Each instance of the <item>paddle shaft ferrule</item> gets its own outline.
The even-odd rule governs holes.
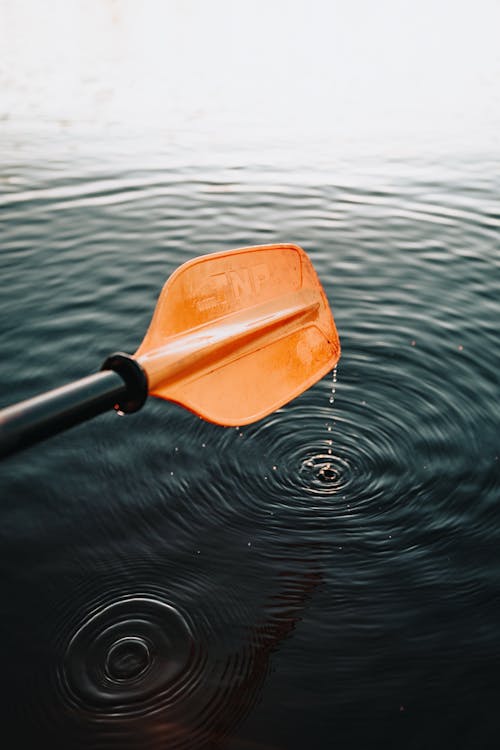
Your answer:
[[[10,455],[46,438],[112,409],[126,411],[136,411],[144,402],[147,396],[147,379],[140,366],[131,358],[120,353],[109,357],[103,365],[105,369],[76,381],[0,410],[0,458]],[[137,365],[137,371],[133,374],[134,366],[122,363],[126,359]],[[114,363],[117,369],[111,368]]]

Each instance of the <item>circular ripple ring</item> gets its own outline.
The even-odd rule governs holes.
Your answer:
[[[151,598],[130,597],[113,603],[92,614],[78,629],[71,638],[65,653],[64,669],[69,689],[77,702],[95,707],[124,706],[141,702],[165,690],[175,691],[185,680],[189,673],[193,648],[193,639],[187,622],[178,611],[168,604]]]

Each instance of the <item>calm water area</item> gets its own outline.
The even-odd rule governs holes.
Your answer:
[[[206,253],[256,244],[292,241],[307,250],[328,296],[343,346],[332,397],[332,373],[268,418],[239,429],[211,425],[176,405],[152,399],[135,416],[104,415],[3,461],[0,470],[1,667],[0,714],[4,747],[118,750],[198,750],[489,749],[499,747],[500,643],[500,100],[495,69],[466,83],[481,103],[475,138],[467,106],[448,132],[442,109],[434,130],[413,122],[417,138],[364,127],[335,122],[338,130],[290,128],[259,109],[248,125],[240,110],[221,110],[216,97],[198,111],[181,85],[172,88],[164,122],[155,125],[124,117],[128,87],[113,77],[128,47],[116,29],[137,22],[139,4],[115,3],[98,29],[115,29],[111,61],[79,63],[78,74],[55,56],[13,67],[19,17],[13,3],[1,3],[4,48],[0,119],[0,407],[93,372],[111,351],[134,352],[142,339],[164,281],[182,262]],[[157,112],[153,83],[144,81],[150,112]],[[252,74],[236,59],[247,86]],[[210,33],[200,25],[196,40]],[[129,96],[138,95],[133,76]]]

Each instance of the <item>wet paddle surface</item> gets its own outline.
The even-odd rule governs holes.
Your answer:
[[[3,168],[2,218],[1,389],[3,405],[94,371],[111,350],[135,351],[146,328],[163,282],[179,264],[199,254],[252,244],[294,240],[309,252],[332,306],[344,350],[334,382],[331,374],[271,417],[241,429],[215,427],[172,404],[151,399],[140,413],[124,417],[105,414],[2,463],[2,725],[22,747],[205,748],[395,747],[493,747],[500,727],[496,705],[499,686],[500,467],[498,433],[498,323],[500,312],[500,258],[497,172],[476,161],[439,167],[421,161],[362,170],[358,162],[343,170],[346,181],[316,169],[309,182],[287,171],[237,165],[169,168],[168,152],[154,171],[121,170],[72,155],[70,138],[50,147],[59,155],[46,164],[21,142]]]

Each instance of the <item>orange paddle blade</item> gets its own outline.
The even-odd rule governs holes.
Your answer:
[[[335,366],[340,356],[339,339],[326,296],[309,258],[302,248],[287,244],[243,248],[199,257],[180,266],[167,281],[160,295],[150,326],[142,343],[134,356],[147,373],[150,394],[182,405],[207,420],[221,425],[236,426],[251,423],[271,413],[307,389]]]

